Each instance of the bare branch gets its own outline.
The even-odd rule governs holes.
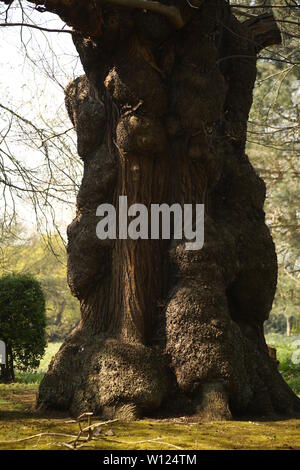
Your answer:
[[[281,44],[281,34],[279,28],[275,19],[272,13],[266,13],[253,18],[251,18],[243,23],[250,29],[254,39],[257,45],[258,52],[265,48],[269,46]]]
[[[33,24],[23,23],[0,23],[0,27],[26,27],[39,30],[42,31],[48,32],[63,33],[71,34],[72,32],[71,30],[57,29],[52,29],[39,26]]]

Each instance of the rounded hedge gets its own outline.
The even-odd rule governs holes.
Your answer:
[[[9,274],[0,278],[0,338],[6,342],[8,351],[11,356],[10,360],[17,366],[19,370],[27,370],[37,368],[44,354],[46,345],[46,328],[45,297],[40,284],[35,278],[30,275],[20,274]]]

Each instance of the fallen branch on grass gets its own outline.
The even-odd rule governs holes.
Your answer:
[[[53,445],[58,445],[66,447],[72,450],[77,450],[87,445],[91,441],[103,440],[111,443],[122,444],[128,446],[134,446],[147,443],[159,443],[178,450],[183,450],[182,448],[171,443],[164,441],[162,437],[137,441],[134,442],[116,439],[112,439],[106,436],[95,436],[95,432],[100,428],[119,421],[118,419],[111,420],[93,423],[92,422],[93,413],[88,412],[81,415],[78,418],[70,420],[64,422],[64,424],[78,424],[79,430],[77,435],[65,433],[53,432],[46,432],[40,433],[27,437],[19,439],[6,441],[0,441],[0,445],[16,444],[35,439],[39,440],[43,437],[59,437],[70,438],[71,440],[67,442],[54,442]],[[81,423],[87,419],[87,426],[83,427]]]
[[[11,444],[17,443],[21,443],[26,441],[36,439],[36,438],[47,437],[51,436],[58,437],[67,437],[74,438],[78,437],[70,434],[62,433],[53,433],[43,432],[45,433],[41,433],[24,438],[14,440],[4,441],[0,441],[0,445]]]
[[[74,420],[70,420],[65,422],[65,424],[77,423],[79,426],[79,432],[77,435],[65,433],[53,432],[45,432],[22,438],[13,440],[0,441],[0,445],[16,444],[36,439],[40,439],[43,437],[61,437],[70,438],[73,440],[63,444],[73,449],[77,447],[77,443],[81,442],[85,443],[89,441],[93,438],[93,434],[95,430],[103,426],[104,426],[115,422],[119,420],[111,420],[92,424],[91,421],[93,413],[84,413]],[[81,422],[87,417],[88,419],[88,425],[82,429]],[[83,433],[88,433],[88,436],[83,436]]]

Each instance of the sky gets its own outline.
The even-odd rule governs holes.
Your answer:
[[[82,69],[70,34],[60,33],[46,33],[24,27],[20,27],[0,27],[0,85],[1,89],[0,104],[12,109],[19,114],[39,126],[45,127],[45,122],[54,122],[56,132],[61,132],[72,127],[64,107],[64,96],[63,89],[70,80],[82,73]],[[36,169],[36,173],[45,171],[45,155],[40,151],[32,148],[32,144],[24,146],[24,142],[20,137],[20,131],[15,122],[6,138],[11,152],[16,159],[29,169]],[[26,22],[55,29],[66,27],[55,15],[35,12],[31,9],[25,11],[25,17],[21,18],[19,8],[15,7],[10,10],[8,17],[8,23]],[[31,232],[37,229],[36,214],[32,203],[24,193],[19,192],[15,197],[16,210],[20,222]],[[71,204],[54,202],[55,220],[61,230],[65,231],[66,226],[71,222],[75,208],[75,194],[69,197]],[[0,109],[0,133],[6,135],[11,115]],[[76,154],[76,137],[73,130],[70,134],[70,147]],[[59,150],[53,148],[48,151],[54,152],[50,155],[59,162],[60,158]],[[0,210],[3,214],[4,199],[0,182]],[[4,22],[5,5],[0,5],[0,23]],[[46,218],[40,216],[41,231]],[[19,186],[23,183],[16,177],[14,183]],[[0,142],[3,150],[7,151],[2,138]],[[7,194],[8,205],[12,208],[12,202]],[[1,154],[7,165],[9,165],[8,159]],[[61,175],[62,181],[65,176]]]

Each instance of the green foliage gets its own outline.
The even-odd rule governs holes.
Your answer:
[[[46,297],[47,335],[50,342],[59,341],[65,337],[79,321],[79,302],[72,296],[67,283],[66,262],[66,249],[60,237],[56,236],[50,236],[46,238],[39,236],[35,236],[30,239],[26,238],[15,243],[11,243],[2,250],[2,256],[0,255],[0,274],[8,272],[13,268],[15,272],[22,273],[31,273],[38,279],[41,284]]]
[[[300,364],[296,364],[292,357],[295,352],[300,349],[300,346],[295,347],[295,341],[300,340],[300,336],[296,337],[286,337],[282,335],[276,334],[270,334],[266,335],[267,343],[271,345],[276,348],[277,352],[277,357],[279,361],[279,369],[281,373],[286,381],[296,394],[300,395]]]
[[[270,319],[266,321],[264,325],[264,330],[266,334],[273,334],[271,333],[284,334],[286,331],[286,318],[283,314],[279,314],[275,315],[274,313],[271,313]]]
[[[27,372],[17,372],[16,375],[15,379],[16,383],[29,385],[32,384],[40,384],[43,378],[44,374],[43,372],[31,371]]]
[[[53,358],[60,348],[62,344],[61,342],[56,342],[52,343],[48,343],[45,353],[36,372],[40,374],[47,372],[50,363],[52,358]]]
[[[263,61],[259,62],[257,83],[254,92],[254,101],[249,121],[247,150],[251,161],[266,183],[267,191],[267,197],[265,206],[266,220],[271,230],[276,247],[279,267],[277,291],[270,320],[267,325],[267,331],[276,331],[284,332],[286,328],[286,318],[292,318],[295,328],[300,317],[300,216],[299,210],[300,198],[299,159],[300,153],[299,121],[300,117],[300,95],[299,91],[300,75],[300,69],[293,64],[280,61],[287,53],[292,62],[296,52],[294,39],[289,38],[284,40],[284,47],[276,49],[279,61]]]
[[[40,283],[30,275],[18,274],[9,274],[0,278],[0,337],[6,342],[11,361],[16,365],[19,370],[25,371],[38,367],[40,360],[44,355],[46,344],[45,327],[46,329],[45,302],[45,298]]]
[[[44,375],[47,371],[52,358],[58,351],[62,343],[48,343],[44,354],[37,369],[32,371],[27,372],[21,371],[16,370],[16,383],[25,384],[39,384],[41,381]]]

